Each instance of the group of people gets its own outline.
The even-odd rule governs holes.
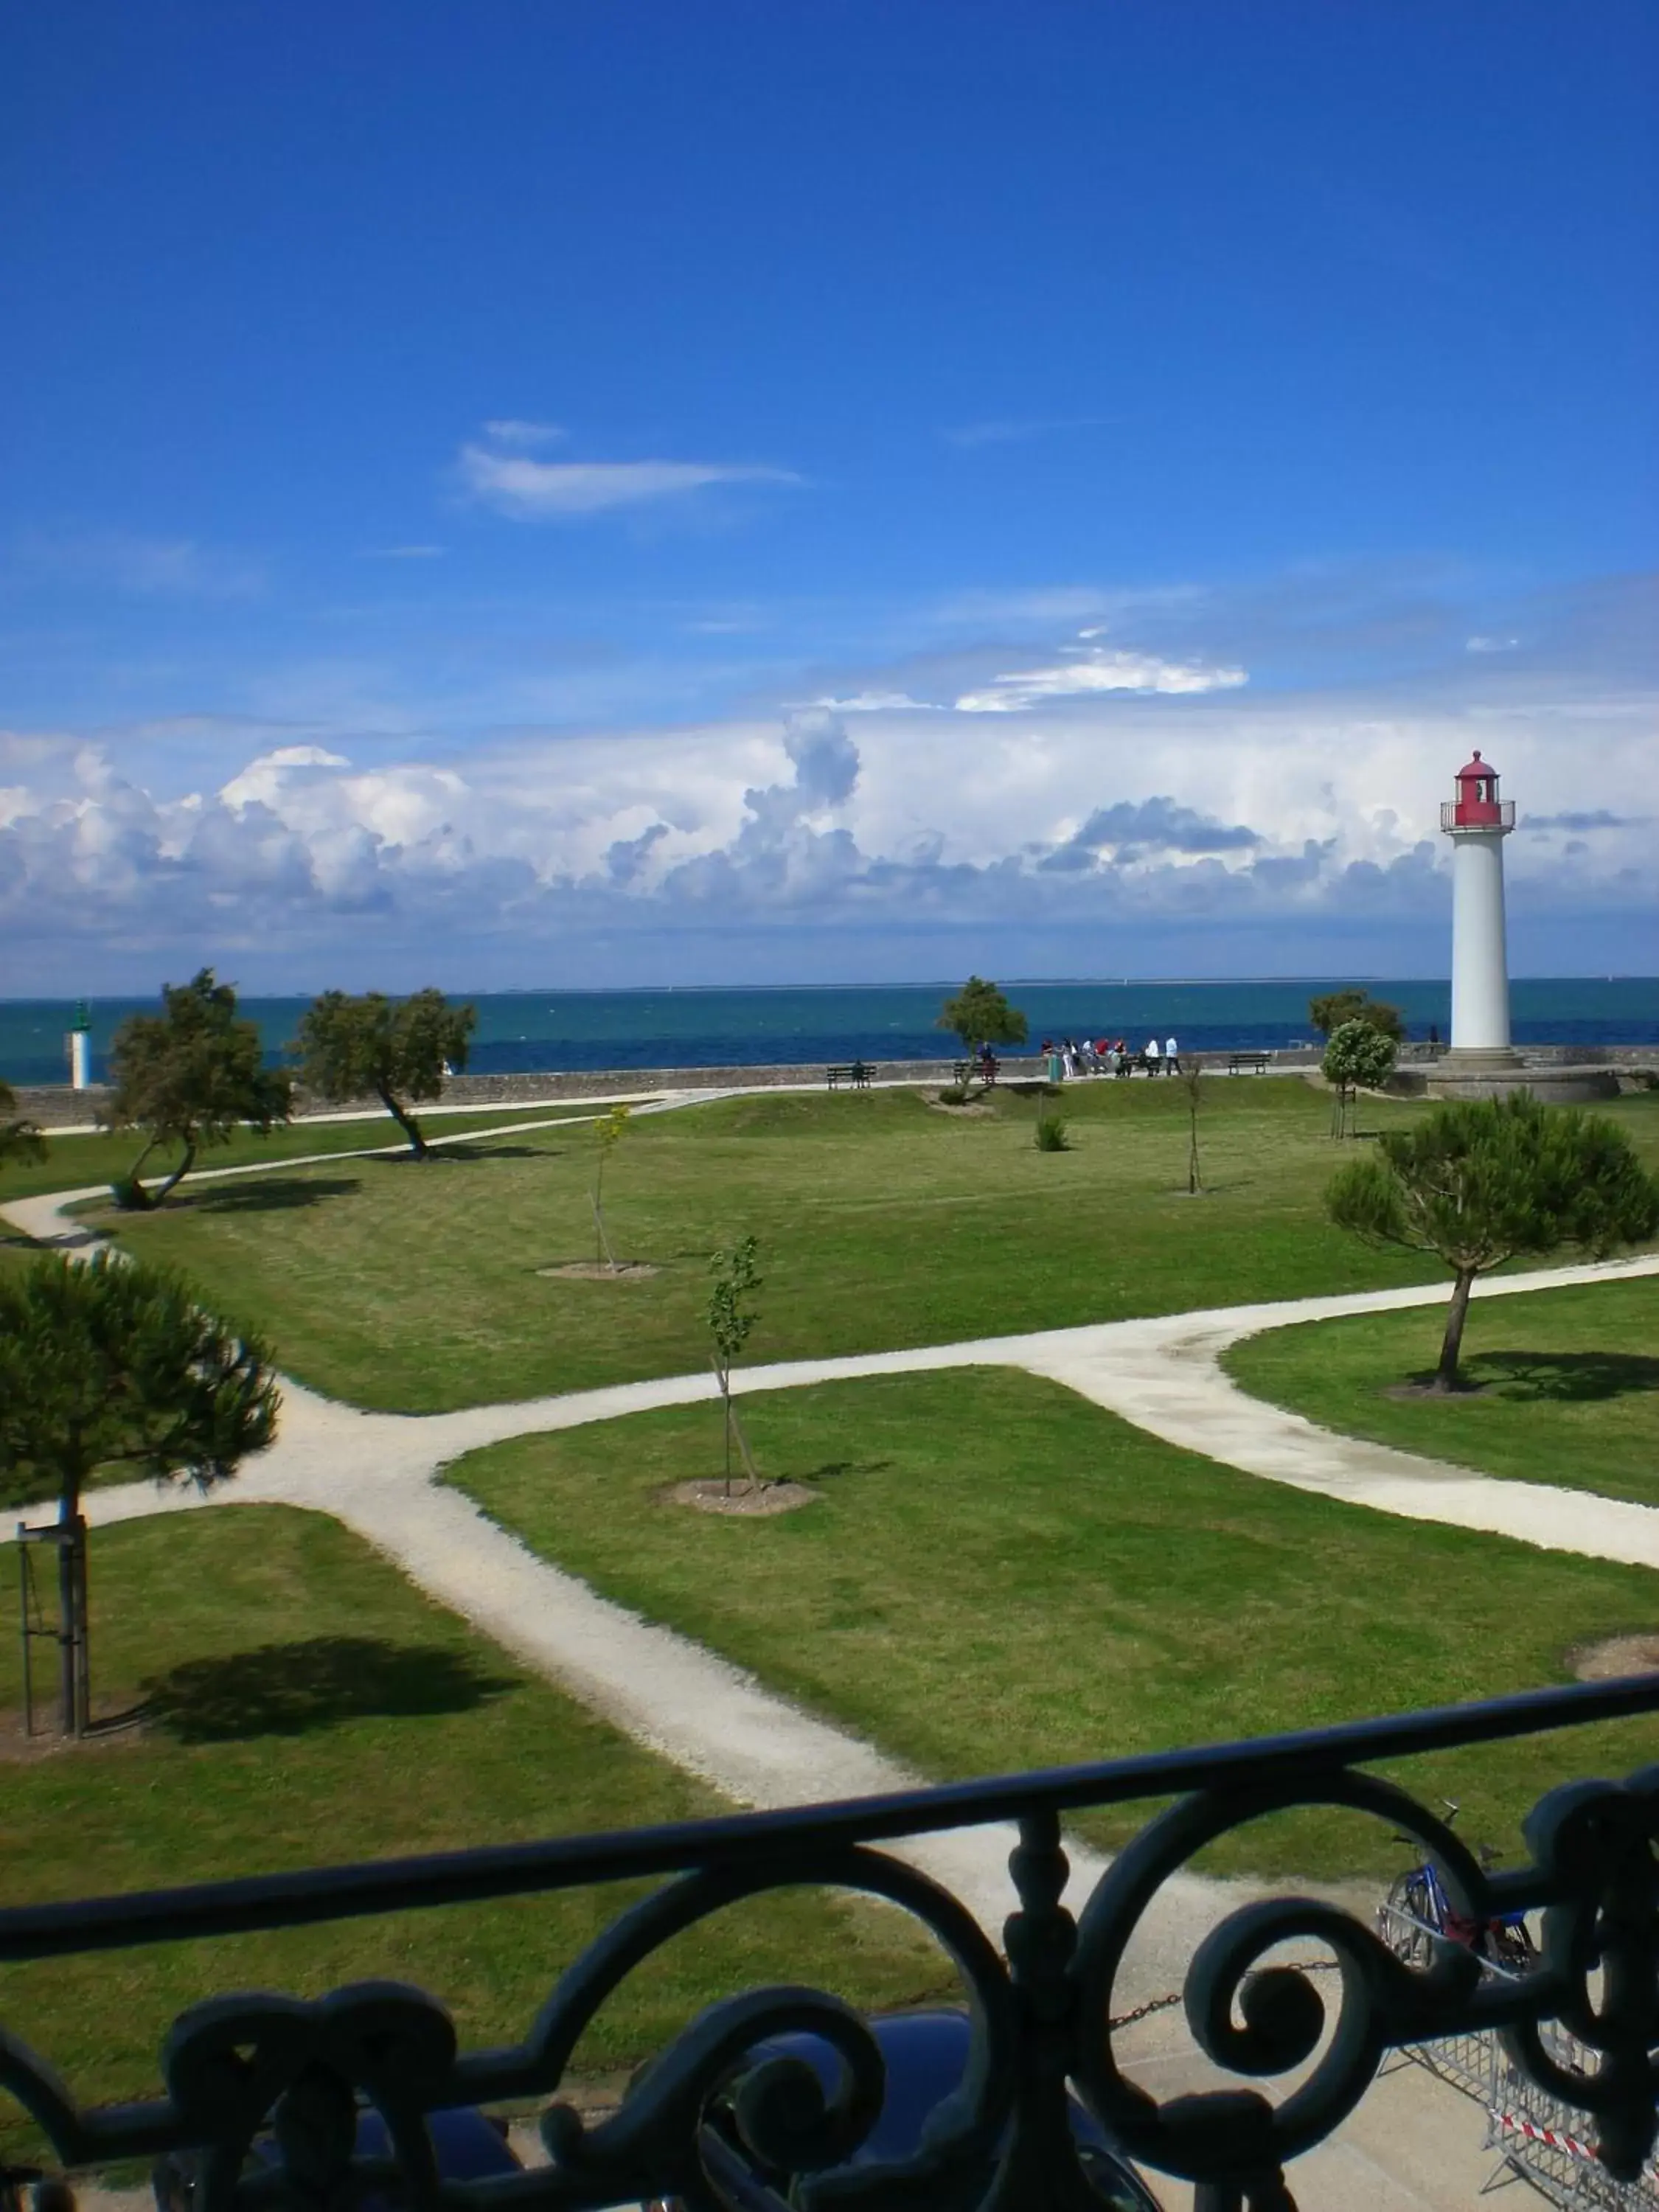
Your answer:
[[[1149,1076],[1181,1073],[1176,1037],[1170,1036],[1161,1047],[1154,1036],[1138,1054],[1126,1045],[1124,1039],[1044,1040],[1040,1048],[1050,1082],[1105,1074],[1127,1079],[1138,1068]]]

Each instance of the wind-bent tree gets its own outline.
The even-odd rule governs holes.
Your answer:
[[[375,1096],[404,1131],[415,1158],[426,1158],[429,1150],[410,1104],[438,1100],[447,1074],[464,1071],[477,1015],[472,1005],[450,1006],[441,991],[429,987],[399,1002],[375,992],[355,997],[333,990],[319,996],[302,1018],[297,1042],[301,1082],[307,1091],[333,1103]]]
[[[1385,1083],[1395,1063],[1396,1046],[1393,1037],[1363,1019],[1356,1018],[1343,1022],[1332,1035],[1322,1061],[1322,1073],[1336,1091],[1336,1104],[1332,1133],[1339,1139],[1348,1133],[1353,1095],[1358,1088],[1377,1088]]]
[[[597,1163],[592,1200],[596,1231],[596,1264],[602,1262],[614,1273],[618,1267],[606,1231],[603,1211],[603,1187],[605,1167],[611,1154],[628,1131],[631,1110],[629,1104],[619,1102],[594,1122],[593,1130],[597,1150]]]
[[[1319,1034],[1328,1038],[1346,1022],[1361,1021],[1399,1042],[1403,1036],[1403,1021],[1400,1011],[1390,1004],[1372,1000],[1366,991],[1351,987],[1310,1000],[1310,1022]]]
[[[1028,1026],[1025,1013],[1011,1006],[1003,992],[994,984],[972,975],[960,992],[944,1004],[935,1026],[957,1036],[970,1063],[975,1062],[982,1046],[1019,1045],[1027,1040]]]
[[[723,1405],[725,1487],[730,1496],[732,1479],[732,1445],[735,1431],[751,1482],[759,1479],[735,1413],[731,1391],[731,1368],[743,1349],[759,1316],[749,1301],[763,1285],[757,1268],[757,1239],[748,1234],[732,1247],[715,1252],[709,1261],[714,1284],[705,1316],[714,1349],[714,1366]]]
[[[161,1015],[132,1014],[118,1028],[110,1053],[112,1091],[100,1118],[112,1129],[137,1128],[147,1141],[125,1183],[116,1187],[121,1203],[138,1206],[161,1203],[192,1166],[200,1149],[226,1144],[240,1124],[263,1133],[291,1118],[293,1080],[283,1070],[265,1068],[259,1032],[252,1022],[238,1017],[234,987],[216,982],[212,969],[202,969],[188,985],[163,987]],[[144,1163],[157,1146],[181,1148],[178,1165],[149,1191],[139,1181]]]
[[[1501,1099],[1443,1103],[1411,1130],[1384,1133],[1377,1140],[1378,1157],[1350,1162],[1333,1179],[1326,1197],[1330,1218],[1367,1241],[1434,1255],[1455,1274],[1435,1386],[1446,1392],[1458,1388],[1461,1346],[1472,1286],[1479,1275],[1515,1256],[1540,1256],[1573,1246],[1600,1260],[1621,1245],[1644,1242],[1659,1230],[1659,1182],[1644,1170],[1623,1131],[1604,1117],[1543,1105],[1525,1090]]]
[[[82,1267],[45,1256],[25,1270],[0,1276],[0,1499],[13,1505],[57,1494],[63,1733],[83,1734],[89,1718],[89,1659],[86,1606],[84,1490],[95,1474],[118,1467],[161,1480],[189,1480],[204,1488],[233,1476],[242,1459],[272,1442],[280,1400],[264,1345],[203,1311],[183,1282],[145,1263],[126,1263],[106,1250]]]
[[[9,1085],[0,1079],[0,1169],[10,1163],[23,1164],[40,1160],[46,1157],[46,1143],[38,1126],[32,1119],[17,1114],[15,1094]]]

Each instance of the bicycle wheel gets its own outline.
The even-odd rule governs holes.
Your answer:
[[[1390,1887],[1385,1905],[1378,1912],[1378,1931],[1389,1948],[1406,1965],[1413,1966],[1428,1962],[1431,1940],[1421,1923],[1426,1917],[1428,1901],[1425,1887],[1416,1875],[1399,1875]]]
[[[1486,1948],[1488,1957],[1499,1966],[1513,1971],[1525,1971],[1535,1965],[1538,1955],[1535,1945],[1522,1922],[1491,1922],[1486,1930]]]

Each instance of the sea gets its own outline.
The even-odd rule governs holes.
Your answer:
[[[949,1057],[957,1048],[936,1026],[939,1007],[958,981],[884,987],[521,991],[480,994],[469,1072],[481,1073],[805,1064]],[[1121,1036],[1137,1048],[1152,1036],[1203,1050],[1287,1048],[1311,1042],[1308,1001],[1350,979],[1159,980],[1099,979],[1003,982],[1011,1001],[1026,1013],[1033,1048],[1043,1036]],[[1659,976],[1512,980],[1511,1030],[1517,1044],[1659,1044]],[[75,1001],[0,1000],[0,1076],[14,1085],[58,1084],[67,1080],[67,1035],[76,1015]],[[1449,1035],[1449,984],[1443,981],[1367,980],[1362,987],[1401,1010],[1411,1038]],[[281,1060],[309,1000],[248,997],[241,1010],[258,1024],[270,1060]],[[155,1011],[160,1000],[111,998],[88,1002],[94,1078],[104,1073],[111,1036],[129,1012]]]

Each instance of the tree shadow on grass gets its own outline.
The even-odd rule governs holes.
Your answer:
[[[1592,1402],[1640,1393],[1659,1391],[1659,1358],[1632,1353],[1549,1351],[1509,1351],[1480,1353],[1469,1363],[1480,1380],[1513,1402]]]
[[[843,1459],[825,1462],[798,1477],[790,1479],[810,1484],[847,1474],[875,1474],[889,1470],[895,1463],[890,1459],[860,1461]]]
[[[188,1191],[179,1198],[168,1200],[163,1212],[190,1210],[204,1213],[232,1215],[307,1209],[333,1198],[352,1195],[362,1187],[356,1177],[303,1179],[296,1176],[250,1177],[247,1181]]]
[[[556,1152],[528,1143],[492,1143],[471,1139],[465,1144],[444,1147],[441,1156],[457,1160],[474,1160],[550,1158],[560,1156]]]
[[[385,1155],[376,1164],[392,1168],[411,1166],[434,1169],[442,1164],[454,1164],[495,1159],[552,1158],[560,1156],[556,1151],[526,1144],[491,1144],[469,1139],[465,1143],[434,1142],[424,1158],[406,1148]]]
[[[145,1715],[150,1723],[185,1744],[238,1741],[264,1735],[297,1735],[354,1718],[429,1716],[471,1711],[517,1686],[516,1676],[488,1670],[464,1651],[359,1637],[333,1637],[270,1644],[246,1651],[185,1662],[145,1686]]]

